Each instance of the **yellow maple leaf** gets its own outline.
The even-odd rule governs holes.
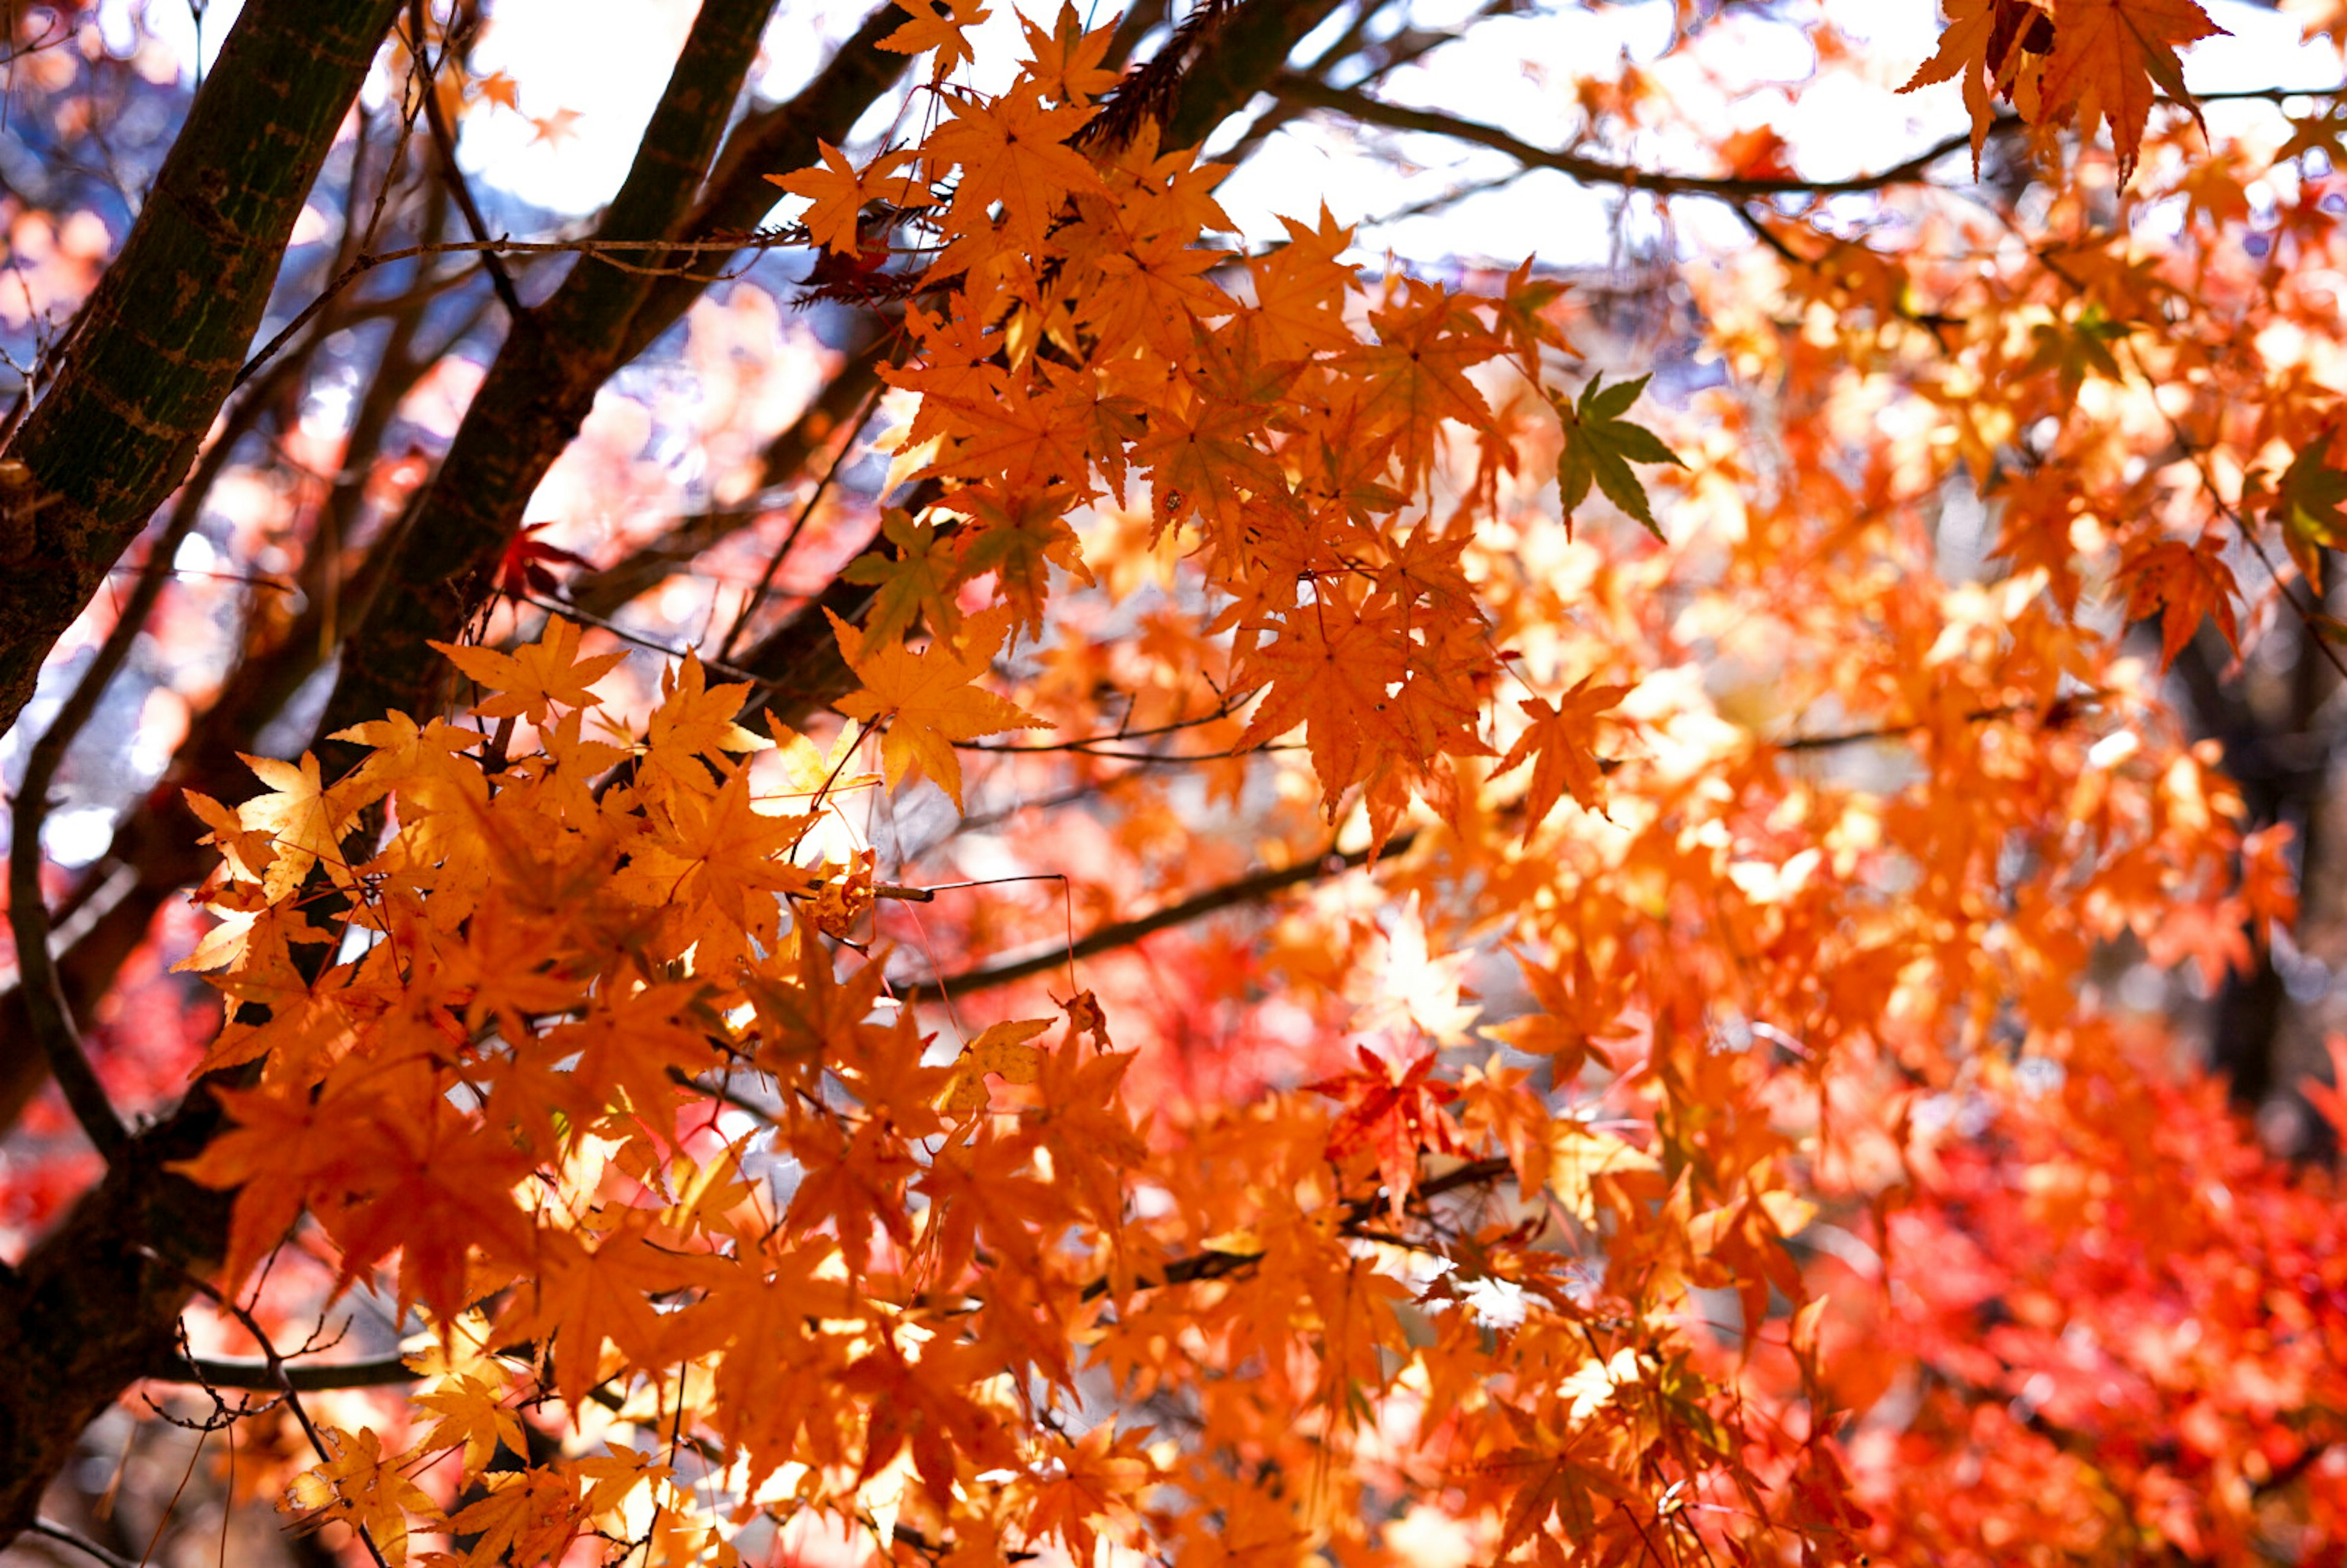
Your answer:
[[[955,1075],[938,1104],[950,1113],[983,1110],[991,1098],[983,1080],[990,1073],[1012,1084],[1030,1085],[1038,1081],[1044,1049],[1029,1043],[1051,1026],[1050,1019],[997,1021],[970,1040],[955,1064]]]
[[[415,1513],[434,1523],[440,1518],[428,1495],[398,1468],[405,1456],[384,1456],[377,1433],[366,1429],[354,1433],[327,1426],[320,1436],[327,1455],[323,1463],[292,1480],[290,1500],[303,1512],[303,1523],[311,1528],[337,1521],[366,1532],[376,1553],[394,1565],[405,1562],[409,1515]]]
[[[535,725],[542,723],[551,707],[583,708],[600,705],[591,685],[625,659],[623,651],[578,658],[579,627],[557,618],[549,620],[539,641],[517,650],[511,656],[487,648],[433,641],[429,645],[450,659],[466,676],[494,693],[475,706],[476,713],[489,718],[525,716]]]
[[[298,764],[240,753],[241,758],[272,792],[242,804],[236,816],[245,833],[267,833],[277,848],[262,874],[266,900],[273,904],[292,895],[314,867],[323,862],[338,879],[348,876],[339,842],[354,814],[345,788],[324,786],[315,757],[305,752]]]
[[[883,748],[884,771],[892,786],[917,770],[944,789],[959,811],[962,806],[960,767],[952,744],[1013,728],[1051,728],[1051,724],[1000,696],[972,686],[1009,632],[1009,615],[998,609],[965,622],[966,641],[960,651],[939,640],[917,655],[899,642],[871,650],[859,631],[828,611],[842,654],[865,687],[834,704],[842,714],[869,723],[887,722]]]
[[[662,673],[662,700],[650,715],[641,774],[662,798],[676,791],[707,795],[717,784],[711,764],[720,764],[723,753],[768,750],[773,743],[734,722],[749,688],[745,683],[706,687],[705,670],[696,654],[688,652],[682,665]]]

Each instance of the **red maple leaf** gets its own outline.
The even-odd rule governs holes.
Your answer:
[[[497,572],[497,591],[518,602],[534,594],[550,597],[558,591],[559,581],[545,563],[556,562],[582,567],[592,565],[586,558],[565,548],[538,541],[534,536],[555,525],[550,521],[522,527],[505,550]]]
[[[1399,1218],[1412,1189],[1421,1149],[1457,1153],[1462,1147],[1458,1128],[1442,1107],[1459,1097],[1453,1085],[1428,1080],[1438,1056],[1431,1052],[1404,1067],[1386,1061],[1366,1047],[1356,1047],[1362,1069],[1307,1085],[1307,1090],[1344,1101],[1345,1108],[1331,1128],[1325,1151],[1332,1162],[1362,1149],[1372,1150],[1394,1215]]]

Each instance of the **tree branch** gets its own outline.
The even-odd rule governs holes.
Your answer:
[[[68,751],[126,661],[169,580],[179,547],[193,530],[211,490],[242,438],[308,359],[285,360],[281,374],[251,388],[230,410],[151,546],[147,562],[97,654],[28,755],[13,807],[8,873],[10,926],[18,961],[17,985],[7,999],[22,1011],[20,1021],[36,1050],[26,1052],[15,1030],[8,1032],[0,1058],[0,1127],[11,1122],[23,1100],[13,1092],[20,1082],[28,1097],[44,1068],[55,1077],[78,1123],[109,1163],[119,1156],[125,1136],[122,1123],[90,1064],[78,1030],[76,1009],[52,952],[52,924],[40,881],[42,830],[56,778]]]
[[[437,154],[446,189],[457,206],[475,241],[480,243],[482,264],[500,302],[505,305],[509,323],[520,320],[523,307],[511,276],[491,240],[486,221],[457,162],[455,135],[442,108],[436,89],[437,67],[429,57],[427,22],[425,0],[410,0],[408,7],[412,56],[422,77],[421,90],[425,118]]]
[[[434,477],[419,498],[350,645],[321,728],[328,733],[395,709],[431,709],[442,664],[428,642],[454,638],[485,603],[494,573],[541,477],[576,435],[603,382],[627,360],[630,326],[650,295],[654,278],[589,256],[572,270],[550,297],[515,321]],[[662,245],[676,239],[755,53],[774,0],[707,0],[696,16],[627,175],[598,228],[597,242]]]
[[[129,1140],[125,1154],[0,1284],[0,1363],[11,1370],[0,1382],[0,1545],[36,1522],[43,1489],[74,1453],[77,1437],[128,1388],[173,1352],[178,1321],[190,1292],[186,1278],[217,1266],[227,1233],[232,1194],[196,1186],[171,1168],[200,1153],[220,1123],[218,1107],[200,1086],[177,1113]],[[169,1261],[154,1262],[150,1247]]]
[[[1683,175],[1646,169],[1578,154],[1539,148],[1500,128],[1443,114],[1391,104],[1350,88],[1337,87],[1299,74],[1281,72],[1268,87],[1283,98],[1337,112],[1368,124],[1450,138],[1505,152],[1525,165],[1559,171],[1581,182],[1650,191],[1663,196],[1686,195],[1737,203],[1777,196],[1818,196],[1877,192],[1897,185],[1931,183],[1926,177],[1932,165],[1970,147],[1970,131],[1953,134],[1915,156],[1879,172],[1837,180],[1752,177]],[[1995,122],[1991,132],[1999,135],[2022,126],[2018,118],[2004,117]]]
[[[911,57],[876,47],[905,18],[895,0],[883,0],[807,85],[788,101],[746,114],[720,150],[705,189],[679,232],[688,241],[702,242],[679,251],[675,270],[653,284],[621,347],[630,360],[683,313],[729,262],[730,251],[706,242],[753,230],[775,206],[779,193],[765,177],[818,162],[818,141],[842,142],[861,115],[898,80]]]
[[[128,1560],[78,1533],[49,1521],[36,1519],[26,1527],[28,1532],[56,1542],[110,1568],[138,1568]]]
[[[973,970],[897,984],[892,989],[907,1003],[942,1000],[945,997],[1002,986],[1069,962],[1132,945],[1157,932],[1184,925],[1223,909],[1255,902],[1277,892],[1368,864],[1371,852],[1362,849],[1257,873],[1204,891],[1148,914],[1100,927],[1071,943],[1052,943]],[[1389,841],[1381,853],[1397,856],[1410,848],[1416,835],[1404,833]]]
[[[398,1354],[358,1362],[331,1363],[282,1362],[274,1371],[266,1359],[187,1357],[176,1354],[159,1360],[147,1375],[149,1379],[241,1390],[276,1392],[287,1388],[303,1393],[403,1385],[417,1381],[420,1376]]]

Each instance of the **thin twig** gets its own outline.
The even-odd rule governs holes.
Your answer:
[[[283,1359],[266,1331],[251,1312],[219,1287],[149,1246],[138,1245],[135,1251],[174,1272],[193,1289],[234,1318],[261,1346],[272,1381],[269,1386],[281,1393],[322,1464],[333,1460],[321,1432],[304,1408]],[[389,1568],[389,1564],[365,1525],[354,1520],[353,1526],[377,1568]]]
[[[517,596],[523,601],[554,615],[569,618],[598,628],[625,641],[660,654],[668,660],[681,663],[692,650],[678,650],[664,642],[630,630],[579,606],[565,601],[526,593]],[[702,656],[700,661],[704,671],[762,688],[770,687],[773,683],[749,671],[723,661]]]
[[[504,237],[487,241],[447,241],[421,243],[359,256],[346,266],[276,334],[246,362],[231,383],[231,390],[251,377],[326,304],[366,273],[382,266],[426,255],[492,253],[502,255],[568,254],[595,256],[620,269],[656,276],[685,275],[686,269],[676,266],[633,266],[615,259],[621,254],[649,252],[692,254],[712,251],[762,251],[806,243],[804,229],[794,225],[774,231],[759,231],[698,241],[610,241],[582,239],[548,241],[524,241]]]
[[[1920,720],[1900,724],[1791,737],[1768,743],[1773,750],[1794,753],[1823,750],[1903,738],[1929,730],[1932,722]],[[2034,702],[1999,704],[1972,710],[1962,715],[1965,723],[1983,723],[2037,712],[2041,706]],[[2096,690],[2057,699],[2055,708],[2065,704],[2074,708],[2087,702],[2097,701],[2108,693]]]
[[[818,483],[807,497],[771,556],[753,589],[735,617],[719,648],[720,659],[731,659],[736,641],[767,598],[778,570],[846,462],[858,438],[876,410],[881,393],[886,390],[886,383],[876,384],[866,395],[862,408]]]
[[[441,108],[436,90],[437,64],[429,57],[425,0],[409,0],[410,26],[413,33],[412,56],[421,75],[424,114],[442,166],[443,177],[475,241],[482,246],[482,263],[514,326],[521,325],[524,310],[513,280],[492,241],[481,211],[458,165],[454,133]]]
[[[1217,1278],[1262,1261],[1265,1254],[1208,1250],[1173,1260],[1146,1278],[1136,1277],[1133,1283],[1136,1289],[1151,1289]],[[1416,1185],[1413,1199],[1433,1198],[1460,1188],[1492,1182],[1513,1173],[1513,1164],[1508,1158],[1496,1156],[1472,1162]],[[1339,1235],[1358,1237],[1368,1217],[1387,1206],[1382,1195],[1350,1200],[1343,1206],[1348,1217],[1338,1227]],[[1089,1302],[1108,1294],[1113,1286],[1108,1277],[1100,1276],[1085,1284],[1080,1298]]]
[[[1795,178],[1686,175],[1651,169],[1535,146],[1501,128],[1442,114],[1390,104],[1350,88],[1334,87],[1296,73],[1281,73],[1268,87],[1274,96],[1348,115],[1364,123],[1447,137],[1505,152],[1527,166],[1553,169],[1583,183],[1610,185],[1666,196],[1702,197],[1734,204],[1773,197],[1873,193],[1896,185],[1929,184],[1928,171],[1940,161],[1971,147],[1971,130],[1952,134],[1909,159],[1875,173],[1827,181]],[[2006,116],[1992,123],[1991,134],[2004,134],[2023,127],[2019,118]]]

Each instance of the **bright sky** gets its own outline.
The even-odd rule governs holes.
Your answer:
[[[480,71],[507,70],[520,84],[522,115],[488,108],[466,116],[462,162],[485,185],[531,204],[573,214],[591,211],[616,190],[694,8],[693,0],[489,0],[490,25],[475,54]],[[1451,256],[1513,261],[1531,252],[1559,265],[1603,261],[1610,245],[1609,193],[1586,190],[1558,175],[1539,172],[1431,215],[1379,225],[1375,219],[1512,167],[1505,156],[1421,136],[1395,144],[1424,165],[1407,170],[1360,154],[1355,137],[1319,126],[1268,147],[1224,187],[1224,204],[1252,239],[1277,234],[1276,212],[1309,217],[1324,200],[1340,221],[1365,223],[1363,248],[1431,261]],[[1933,48],[1941,26],[1934,0],[1822,0],[1832,22],[1880,55],[1880,79],[1810,90],[1789,107],[1778,85],[1806,77],[1812,58],[1800,31],[1755,15],[1728,19],[1736,47],[1704,52],[1736,63],[1737,79],[1665,78],[1680,106],[1705,105],[1706,137],[1770,121],[1789,140],[1805,172],[1829,178],[1884,166],[1963,124],[1952,85],[1900,97],[1889,91]],[[1489,22],[1380,89],[1395,100],[1465,114],[1552,146],[1565,128],[1564,103],[1575,75],[1622,52],[1651,59],[1667,36],[1668,0]],[[2318,87],[2339,79],[2336,54],[2301,44],[2296,19],[2239,0],[2205,0],[2215,19],[2230,32],[2186,53],[2187,79],[2201,92],[2286,82]],[[770,36],[759,89],[772,97],[790,92],[864,15],[856,0],[806,9],[793,5]],[[103,13],[116,31],[137,11],[185,57],[194,40],[184,0],[110,0]],[[1748,241],[1723,211],[1686,201],[1675,215],[1703,243],[1732,249]],[[1703,169],[1703,147],[1692,140],[1635,148],[1636,159],[1657,168]],[[998,0],[979,53],[1006,59],[1017,37],[1010,0]],[[229,29],[235,0],[213,0],[204,29],[208,55]],[[578,111],[560,142],[540,139],[527,118]],[[1420,23],[1469,13],[1472,0],[1436,0],[1419,8]],[[2260,106],[2219,106],[2210,116],[2270,114]],[[1020,9],[1048,17],[1060,0],[1023,0]],[[1079,8],[1109,15],[1112,0],[1089,0]]]

